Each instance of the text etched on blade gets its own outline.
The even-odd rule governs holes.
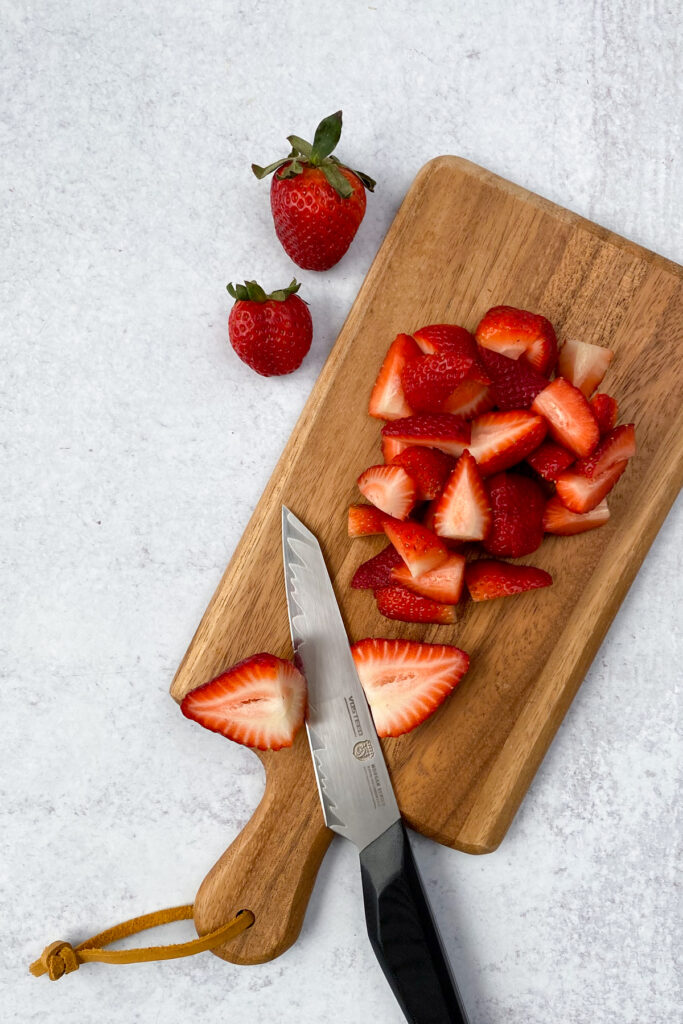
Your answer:
[[[344,698],[348,714],[353,728],[356,735],[360,737],[364,735],[362,726],[353,695],[348,697]]]

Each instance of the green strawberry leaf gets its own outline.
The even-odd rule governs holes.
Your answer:
[[[335,190],[341,198],[349,198],[353,193],[353,188],[347,179],[341,172],[338,166],[327,162],[320,167],[328,182]]]
[[[290,154],[291,157],[283,158],[265,167],[262,167],[254,163],[251,164],[251,168],[255,176],[260,180],[282,167],[294,154]]]
[[[310,159],[312,155],[312,145],[305,140],[295,135],[291,135],[287,137],[287,139],[291,146],[293,151],[297,151],[297,155],[301,155],[307,159]]]
[[[270,294],[266,294],[263,288],[255,281],[247,281],[243,284],[238,284],[234,285],[230,283],[226,286],[229,293],[236,301],[252,301],[262,303],[272,300],[284,302],[289,296],[298,292],[301,286],[294,277],[287,288],[274,291]]]
[[[323,119],[316,129],[312,149],[312,163],[315,165],[319,164],[332,153],[340,139],[342,127],[342,111],[337,112]]]

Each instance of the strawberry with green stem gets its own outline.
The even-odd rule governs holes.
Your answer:
[[[235,301],[229,316],[229,337],[233,348],[240,359],[261,375],[268,376],[288,374],[297,369],[310,349],[312,338],[312,319],[306,303],[297,295],[300,286],[294,278],[288,287],[268,294],[254,281],[248,281],[243,284],[228,284],[226,288]]]

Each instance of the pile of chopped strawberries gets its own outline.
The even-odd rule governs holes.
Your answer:
[[[399,334],[388,350],[370,397],[369,415],[386,422],[382,429],[382,463],[368,468],[358,477],[358,488],[369,504],[355,504],[349,509],[348,530],[351,538],[383,533],[390,543],[382,552],[359,566],[351,586],[371,589],[383,616],[410,622],[452,624],[465,586],[474,602],[503,597],[550,585],[553,577],[541,568],[500,560],[528,556],[540,547],[545,534],[572,535],[599,527],[610,518],[606,498],[635,453],[634,424],[616,426],[618,404],[611,395],[596,392],[613,357],[611,350],[581,341],[566,341],[559,350],[553,325],[543,315],[499,305],[487,311],[473,335],[460,326],[443,324],[424,327],[411,335]]]

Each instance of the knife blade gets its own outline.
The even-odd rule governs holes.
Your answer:
[[[283,558],[287,603],[295,661],[306,678],[308,687],[307,731],[325,822],[332,830],[352,841],[359,849],[366,922],[371,945],[406,1019],[413,1024],[467,1024],[467,1017],[455,983],[411,851],[373,720],[356,670],[341,614],[318,540],[284,505],[282,509]]]

